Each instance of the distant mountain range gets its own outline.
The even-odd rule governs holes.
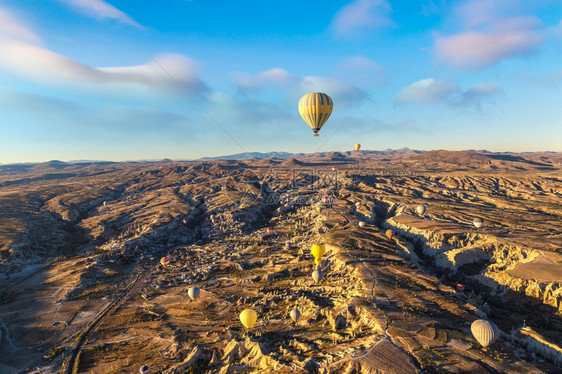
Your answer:
[[[213,157],[204,157],[197,160],[200,161],[208,161],[221,159],[224,160],[236,160],[259,159],[270,159],[272,158],[283,159],[304,154],[296,154],[285,152],[269,152],[265,153],[257,152],[248,152],[246,153],[241,153],[230,155],[219,156]]]

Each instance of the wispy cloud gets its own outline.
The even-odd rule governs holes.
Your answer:
[[[483,101],[492,97],[500,93],[502,88],[490,83],[481,83],[463,90],[459,85],[432,78],[428,78],[413,83],[403,88],[397,95],[395,102],[400,104],[411,103],[440,103],[451,106],[468,108],[469,107],[475,108],[481,111]]]
[[[354,36],[359,35],[366,30],[372,29],[380,27],[394,25],[390,17],[391,7],[387,0],[355,0],[342,8],[335,16],[331,26],[334,33],[337,37],[346,36]]]
[[[162,68],[152,60],[136,66],[108,67],[93,67],[73,60],[44,47],[40,38],[26,25],[9,12],[0,7],[0,66],[21,75],[34,80],[56,84],[77,84],[88,83],[101,85],[109,83],[120,84],[137,84],[152,88],[177,88],[176,84]],[[173,54],[166,54],[155,57],[161,66],[190,91],[199,92],[206,91],[208,87],[197,77],[198,67],[196,61],[185,56]]]
[[[86,15],[99,19],[111,19],[140,28],[143,27],[131,17],[122,11],[103,0],[57,0],[68,5]]]
[[[365,97],[365,92],[355,86],[344,81],[329,77],[319,76],[309,76],[299,77],[291,74],[285,70],[280,68],[276,68],[255,74],[241,73],[233,74],[238,88],[238,92],[246,95],[273,87],[278,87],[282,89],[288,102],[294,102],[299,100],[301,96],[308,92],[318,91],[327,93],[336,102],[342,107],[348,107],[357,103]]]
[[[544,26],[540,19],[532,16],[513,16],[523,8],[518,0],[500,0],[496,1],[476,0],[466,2],[455,9],[455,15],[463,29],[461,32],[447,36],[436,34],[434,51],[436,60],[446,62],[457,68],[466,69],[483,69],[504,59],[528,54],[533,52],[545,41]]]

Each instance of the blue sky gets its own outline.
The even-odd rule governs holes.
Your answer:
[[[163,2],[130,0],[3,0],[0,4],[0,163],[84,159],[122,160],[171,158],[186,159],[251,151],[308,152],[351,149],[359,141],[364,149],[409,148],[422,149],[486,149],[494,151],[562,151],[562,4],[554,0],[511,0],[425,1],[357,0],[353,1],[169,0]],[[310,91],[323,91],[334,99],[334,112],[316,139],[297,111],[298,98]],[[355,111],[404,61],[409,60],[359,111]]]

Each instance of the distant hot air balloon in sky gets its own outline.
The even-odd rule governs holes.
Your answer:
[[[200,295],[200,289],[197,287],[190,287],[188,291],[188,295],[192,300],[196,300]]]
[[[480,228],[482,227],[484,222],[482,218],[476,217],[478,218],[474,218],[473,223],[473,224],[476,228]]]
[[[357,143],[354,147],[357,152],[361,147],[361,144]]]
[[[426,207],[423,205],[418,205],[416,208],[416,212],[420,215],[424,215],[425,211],[426,211]]]
[[[490,345],[498,338],[500,334],[499,330],[496,325],[492,322],[480,319],[473,322],[471,326],[471,331],[475,339],[484,347],[486,347]]]
[[[314,133],[314,136],[318,136],[319,131],[325,123],[331,114],[333,109],[333,101],[328,95],[318,92],[312,92],[304,95],[300,100],[298,106],[299,112],[304,121],[310,126]]]
[[[166,257],[162,257],[160,261],[161,265],[166,267],[167,266],[170,264],[170,258]]]
[[[359,223],[359,227],[363,228],[365,226],[365,222],[361,221]]]
[[[299,318],[301,314],[299,310],[295,308],[296,309],[291,310],[290,315],[291,319],[296,322]]]
[[[240,320],[243,325],[248,329],[252,328],[257,320],[257,314],[254,310],[250,309],[244,309],[240,314]]]

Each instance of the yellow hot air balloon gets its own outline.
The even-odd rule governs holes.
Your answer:
[[[355,149],[356,150],[358,151],[360,149],[361,145],[358,143],[354,145]]]
[[[314,244],[311,249],[311,252],[315,259],[320,260],[325,253],[325,246],[321,244]]]
[[[318,92],[305,94],[300,100],[298,106],[299,112],[304,121],[310,126],[314,133],[314,136],[318,136],[318,132],[325,123],[331,114],[333,109],[333,101],[328,95]]]
[[[318,258],[314,258],[316,259],[314,261],[317,266],[321,266],[321,262],[322,260]]]
[[[244,309],[240,314],[240,320],[243,325],[248,329],[252,328],[257,320],[257,314],[254,310],[250,309]]]

